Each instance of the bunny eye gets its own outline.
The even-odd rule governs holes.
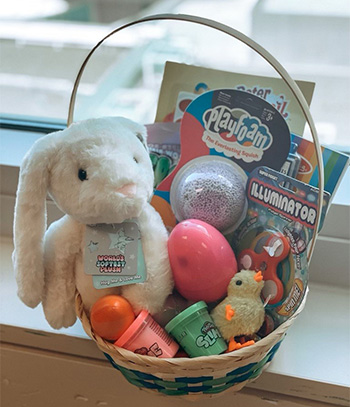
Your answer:
[[[242,286],[242,281],[241,280],[237,280],[236,283],[236,285],[240,286],[241,284]]]
[[[82,181],[89,179],[87,177],[87,172],[85,170],[81,169],[79,169],[78,174],[78,178]]]
[[[133,160],[137,163],[139,163],[138,159],[135,157],[133,157]]]

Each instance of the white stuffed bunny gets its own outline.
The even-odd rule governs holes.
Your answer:
[[[75,289],[80,293],[87,313],[98,298],[108,294],[121,294],[128,299],[136,312],[144,308],[153,313],[160,311],[167,296],[171,293],[173,285],[167,250],[167,233],[159,215],[149,203],[153,190],[153,171],[146,144],[146,128],[127,119],[110,117],[83,121],[72,125],[67,129],[50,134],[38,140],[27,154],[21,166],[15,210],[14,235],[15,249],[13,255],[19,298],[30,307],[35,307],[42,302],[46,318],[50,325],[56,329],[73,325],[76,320],[75,309]],[[139,226],[147,274],[146,282],[113,288],[95,289],[92,283],[92,277],[84,272],[83,261],[86,224],[119,223],[132,218],[137,218]],[[46,198],[47,192],[66,215],[50,226],[46,233]]]

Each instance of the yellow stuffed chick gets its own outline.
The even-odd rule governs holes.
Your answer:
[[[253,339],[242,344],[235,341],[235,336],[246,335],[251,335],[257,332],[263,324],[265,312],[263,304],[260,295],[262,289],[264,285],[263,277],[261,271],[257,272],[250,270],[243,270],[235,274],[228,286],[228,296],[212,310],[211,315],[216,325],[220,331],[224,339],[229,342],[228,350],[231,351],[253,344]]]

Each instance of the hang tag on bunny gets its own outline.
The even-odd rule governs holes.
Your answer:
[[[133,220],[129,220],[119,224],[106,224],[90,225],[86,227],[85,242],[84,269],[85,273],[92,276],[93,284],[96,289],[100,289],[144,282],[146,279],[146,270],[143,253],[139,228],[137,222]]]

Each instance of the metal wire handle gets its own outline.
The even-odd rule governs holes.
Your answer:
[[[295,97],[302,111],[310,130],[314,143],[318,165],[319,192],[318,199],[318,208],[315,225],[315,230],[309,248],[307,260],[310,262],[314,249],[318,233],[321,217],[323,202],[324,184],[323,161],[321,147],[318,138],[316,128],[307,103],[304,96],[295,82],[284,68],[270,53],[257,43],[242,33],[228,26],[209,19],[190,15],[176,14],[160,14],[158,15],[153,15],[142,18],[123,25],[112,31],[96,44],[91,50],[85,59],[79,71],[75,81],[70,100],[67,123],[68,127],[73,121],[74,109],[78,87],[83,73],[90,58],[97,48],[101,46],[105,40],[124,29],[141,23],[158,21],[163,20],[172,20],[193,23],[209,27],[224,33],[240,41],[245,44],[256,52],[271,65],[280,76]]]

